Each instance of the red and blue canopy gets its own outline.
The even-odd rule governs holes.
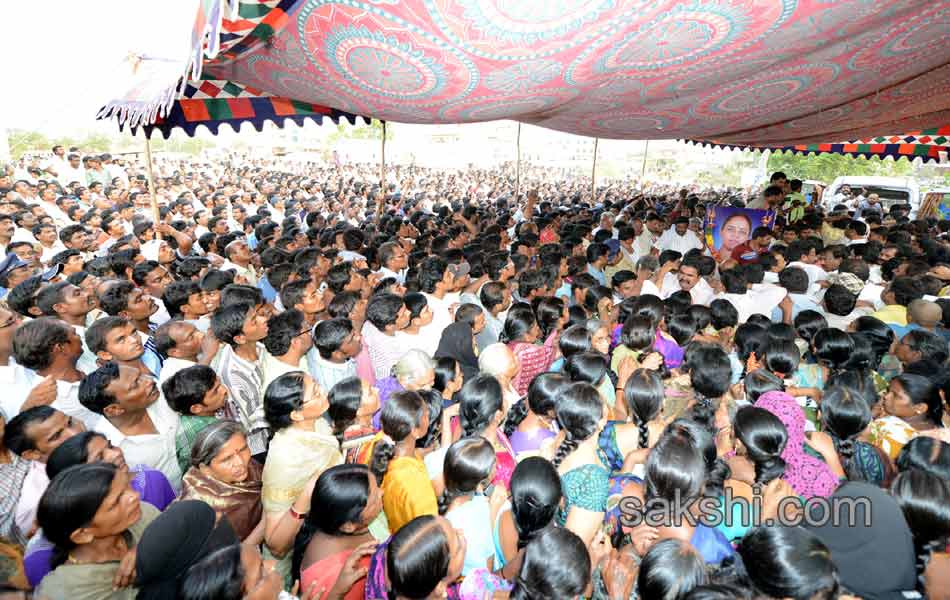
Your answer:
[[[133,92],[108,104],[102,115],[119,114],[132,125],[153,125],[164,131],[178,125],[193,133],[192,125],[290,118],[363,116],[408,123],[457,123],[510,119],[586,136],[625,139],[682,138],[732,146],[879,154],[933,158],[946,141],[910,151],[887,149],[944,137],[950,118],[950,1],[937,0],[329,0],[202,0],[196,36],[205,52],[197,79],[195,60],[185,65],[185,82],[167,82],[184,96],[172,104],[166,97],[142,98]],[[888,141],[865,143],[878,136]],[[889,141],[893,136],[916,141]]]

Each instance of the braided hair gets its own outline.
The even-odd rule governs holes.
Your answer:
[[[624,399],[629,414],[635,418],[639,430],[638,441],[638,448],[647,448],[649,444],[649,432],[648,423],[656,418],[660,413],[664,396],[664,387],[660,375],[656,372],[641,368],[634,371],[626,382],[624,389]]]
[[[456,498],[475,493],[479,485],[484,482],[490,477],[496,462],[495,450],[487,440],[479,436],[459,440],[452,444],[446,454],[443,468],[444,490],[438,500],[439,514],[444,515]]]
[[[745,447],[749,458],[755,466],[755,483],[764,485],[784,474],[786,464],[781,455],[786,445],[788,436],[786,428],[779,418],[765,409],[753,406],[745,406],[736,413],[734,420],[735,434]]]
[[[871,412],[866,401],[849,387],[834,385],[823,392],[821,416],[822,429],[830,436],[848,479],[854,481],[866,480],[864,473],[858,468],[854,458],[858,436],[863,432],[871,420]]]
[[[468,380],[454,397],[459,402],[459,410],[460,422],[465,438],[480,435],[488,426],[502,408],[503,404],[503,395],[501,386],[495,377],[485,374],[480,374]]]
[[[932,473],[917,469],[912,469],[899,474],[892,484],[890,490],[901,509],[913,536],[917,560],[918,590],[926,595],[925,584],[925,572],[934,552],[946,547],[950,537],[950,487],[945,480]]]
[[[393,393],[382,410],[381,419],[382,431],[392,442],[385,439],[379,440],[374,446],[370,461],[370,469],[380,484],[384,478],[395,452],[395,444],[404,440],[411,434],[413,430],[421,425],[428,413],[428,406],[424,399],[415,391],[402,391]]]
[[[565,528],[547,528],[537,539],[527,546],[521,569],[515,580],[509,598],[513,600],[546,600],[550,598],[572,598],[582,594],[590,581],[591,571],[591,560],[585,544],[576,534]]]
[[[512,514],[518,536],[517,549],[524,548],[547,528],[551,527],[563,496],[561,479],[551,462],[539,456],[532,456],[521,461],[514,470],[510,483]]]
[[[603,415],[603,405],[598,392],[593,386],[587,383],[575,383],[568,386],[564,391],[556,407],[556,414],[558,422],[564,434],[564,439],[558,447],[552,461],[553,466],[558,467],[565,458],[578,447],[581,442],[586,440],[596,433]]]

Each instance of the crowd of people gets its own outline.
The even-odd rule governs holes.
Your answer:
[[[569,599],[715,600],[721,599],[950,598],[950,375],[950,221],[911,220],[908,207],[809,203],[782,172],[748,205],[776,211],[775,227],[737,228],[726,247],[708,248],[702,218],[723,197],[709,190],[616,183],[591,192],[588,181],[476,169],[454,172],[395,166],[381,186],[374,167],[242,159],[158,161],[151,194],[142,162],[55,148],[51,160],[0,172],[0,380],[0,559],[5,589],[50,600],[149,599]],[[828,513],[837,505],[860,507],[849,520]]]

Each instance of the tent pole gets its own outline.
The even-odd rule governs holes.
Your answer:
[[[646,140],[645,144],[643,160],[642,162],[640,184],[643,185],[643,181],[645,176],[645,172],[649,145],[649,140]]]
[[[520,148],[521,126],[520,121],[517,126],[516,147],[516,178],[515,201],[517,203],[519,199],[520,195],[521,171],[521,157]]]
[[[595,190],[596,174],[596,170],[598,151],[599,138],[595,138],[594,142],[593,155],[591,177],[591,200],[592,204],[596,204],[596,194]]]
[[[385,195],[386,179],[385,171],[386,167],[385,157],[386,141],[387,134],[386,121],[382,121],[382,126],[381,158],[380,167],[380,185],[383,192]]]
[[[151,153],[149,133],[143,127],[143,133],[145,136],[145,151],[146,157],[149,194],[154,226],[156,228],[156,239],[161,239],[161,235],[157,230],[158,225],[160,221],[160,214],[157,202],[157,192],[154,181],[153,162]]]

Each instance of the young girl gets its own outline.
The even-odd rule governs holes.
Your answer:
[[[381,419],[383,437],[376,443],[372,453],[370,468],[383,488],[383,506],[392,532],[396,531],[419,515],[438,515],[438,505],[435,492],[421,457],[416,447],[416,441],[427,433],[429,422],[429,406],[418,392],[403,391],[394,393],[383,409]]]
[[[456,528],[462,531],[467,543],[462,575],[466,576],[475,569],[492,567],[495,550],[492,526],[502,505],[506,501],[507,491],[503,486],[495,486],[488,495],[496,461],[495,453],[490,443],[482,437],[463,438],[451,445],[446,455],[443,474],[444,489],[439,500],[439,512]]]
[[[504,430],[509,439],[517,461],[539,453],[544,443],[554,438],[556,434],[554,428],[556,400],[568,385],[567,379],[557,373],[542,373],[533,380],[526,397],[513,405],[505,422]]]

